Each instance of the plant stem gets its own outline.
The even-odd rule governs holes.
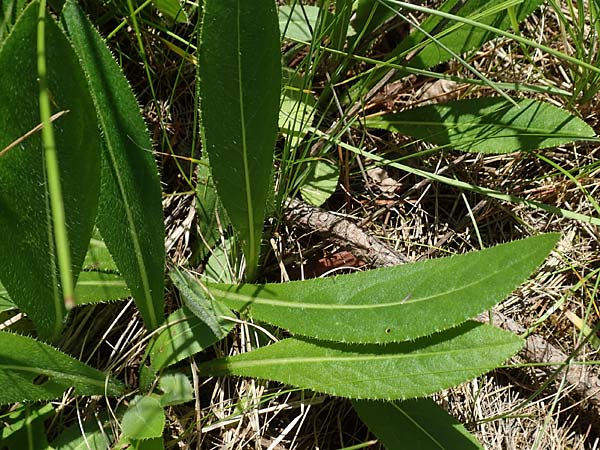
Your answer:
[[[51,213],[51,234],[54,239],[57,261],[60,277],[64,307],[71,309],[74,305],[74,288],[69,240],[67,230],[58,159],[52,124],[50,102],[47,79],[45,28],[46,0],[40,0],[37,33],[37,69],[39,81],[39,105],[42,128],[42,139]],[[56,316],[54,334],[58,335],[62,326],[63,306],[59,300],[58,296],[54,296]]]

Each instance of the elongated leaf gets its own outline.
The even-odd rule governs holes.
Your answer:
[[[118,269],[103,239],[97,229],[95,227],[83,265],[84,270],[97,270],[109,272],[118,272]]]
[[[112,434],[110,428],[110,422],[101,418],[102,424],[96,418],[80,423],[76,423],[61,433],[52,443],[53,448],[57,450],[104,450],[112,448],[111,443]]]
[[[179,290],[187,307],[210,328],[213,334],[220,339],[226,336],[230,328],[224,325],[223,317],[232,317],[232,312],[227,308],[210,298],[205,290],[196,281],[192,276],[187,273],[174,267],[169,273],[170,277],[174,284]]]
[[[271,179],[274,148],[277,130],[281,75],[278,22],[274,0],[258,0],[251,2],[243,0],[206,0],[204,4],[204,20],[200,38],[199,63],[200,102],[203,146],[209,157],[212,173],[217,190],[233,226],[240,236],[247,264],[247,277],[253,280],[257,268],[265,209],[272,183]]]
[[[5,41],[0,52],[0,99],[0,243],[0,277],[13,302],[34,321],[41,336],[45,338],[57,337],[62,327],[65,306],[61,291],[56,261],[53,228],[49,207],[49,196],[39,131],[40,117],[39,113],[37,61],[36,49],[37,3],[32,3],[25,11]],[[100,173],[99,159],[101,140],[96,125],[95,111],[84,76],[71,46],[51,17],[45,17],[47,78],[54,116],[53,124],[67,230],[71,253],[72,273],[76,279],[84,259],[92,231],[97,209]]]
[[[478,48],[486,42],[495,37],[493,33],[474,26],[452,21],[432,14],[422,25],[421,29],[437,38],[435,40],[431,39],[422,31],[417,29],[388,56],[399,55],[421,43],[426,43],[417,54],[412,56],[408,62],[408,66],[422,69],[429,68],[447,61],[453,58],[454,54],[461,55],[466,52]],[[440,7],[441,11],[462,17],[470,18],[476,21],[505,31],[512,25],[507,8],[509,3],[513,4],[515,17],[519,23],[533,12],[542,2],[542,0],[526,0],[516,5],[512,2],[506,2],[506,7],[500,2],[495,2],[496,13],[490,14],[490,2],[485,0],[470,0],[466,2],[459,0],[448,0]]]
[[[18,309],[17,305],[12,302],[10,298],[8,292],[1,283],[0,286],[0,313],[11,310]]]
[[[70,387],[74,387],[78,395],[120,395],[124,388],[119,382],[108,380],[105,374],[45,344],[28,337],[0,331],[0,384],[2,388],[0,392],[0,404],[28,401],[47,400],[58,398]]]
[[[178,0],[152,0],[157,9],[171,20],[180,23],[186,23],[189,19],[187,13],[183,7],[182,3]]]
[[[63,10],[63,20],[80,58],[92,92],[104,138],[104,150],[102,154],[102,184],[97,224],[108,248],[128,285],[147,326],[154,329],[162,322],[165,254],[164,249],[164,229],[160,185],[156,165],[151,152],[151,142],[137,103],[128,83],[104,42],[74,1],[68,1]]]
[[[498,303],[528,277],[546,257],[558,239],[558,234],[547,234],[498,246],[478,252],[359,273],[326,278],[278,284],[252,285],[207,284],[209,290],[214,297],[234,309],[247,312],[253,317],[302,335],[328,340],[370,343],[397,342],[419,337],[457,325]]]
[[[294,86],[290,86],[283,97],[279,114],[279,124],[280,130],[286,137],[290,148],[294,148],[303,140],[312,124],[315,113],[315,101],[310,94],[295,89],[302,89],[302,87],[298,88]]]
[[[457,328],[409,342],[381,345],[344,344],[291,338],[257,350],[232,357],[207,362],[198,366],[202,375],[224,375],[228,374],[273,380],[299,387],[344,397],[370,399],[398,399],[425,396],[457,384],[484,373],[502,363],[522,347],[522,339],[504,331],[482,324],[469,322]]]
[[[149,351],[152,367],[155,371],[165,368],[208,348],[217,342],[223,337],[220,332],[217,336],[207,324],[196,316],[186,307],[177,310],[168,317],[165,329],[159,332],[159,333],[149,346]],[[227,321],[221,319],[220,323],[223,330],[230,330],[233,326],[233,322]]]
[[[528,99],[517,100],[518,108],[503,98],[476,98],[420,107],[405,111],[372,118],[366,121],[367,126],[396,132],[430,142],[440,146],[445,146],[464,151],[488,153],[504,153],[533,150],[557,146],[595,136],[594,130],[583,121],[563,110],[552,105]]]
[[[76,304],[78,305],[123,299],[131,295],[124,280],[120,275],[96,271],[84,271],[80,273],[75,289]],[[0,283],[0,312],[17,308],[17,306],[13,303],[4,287]]]
[[[466,450],[483,450],[481,444],[456,420],[431,400],[425,398],[401,401],[387,402],[356,400],[352,402],[359,415],[369,428],[388,449],[399,450],[453,450],[457,449]]]
[[[456,55],[460,56],[464,53],[478,48],[486,42],[495,37],[493,33],[474,26],[454,21],[432,14],[414,31],[393,50],[386,56],[385,60],[399,63],[404,66],[421,69],[427,69],[448,61]],[[508,6],[495,2],[493,4],[486,0],[447,0],[438,9],[443,12],[470,19],[506,31],[512,24],[507,10]],[[527,0],[516,5],[512,2],[515,15],[518,22],[522,21],[529,15],[541,4],[543,0]],[[353,97],[357,99],[361,92],[368,92],[390,69],[383,66],[374,71],[369,78],[368,82],[360,85],[360,90],[354,90]],[[381,23],[385,18],[390,17],[388,6],[400,11],[406,18],[408,12],[391,2],[385,5],[377,5],[373,18],[373,24]],[[364,5],[362,11],[360,7],[356,18],[361,21],[354,25],[358,27],[363,23],[367,23],[370,15],[371,0],[363,0]],[[397,77],[404,76],[409,72],[398,70]],[[490,12],[490,5],[494,6],[495,11]],[[435,40],[428,37],[434,36]]]
[[[34,407],[27,405],[20,406],[5,417],[3,421],[5,425],[1,431],[0,436],[0,445],[9,450],[48,450],[48,444],[45,433],[44,420],[46,420],[55,412],[54,407],[50,404]]]
[[[198,230],[201,237],[200,247],[198,256],[200,260],[204,260],[210,253],[220,239],[221,233],[219,227],[219,223],[224,230],[228,225],[228,219],[219,201],[209,168],[207,158],[202,163],[198,165],[197,173],[196,204]]]
[[[85,271],[80,273],[79,279],[75,288],[76,302],[78,305],[118,300],[128,298],[131,294],[124,279],[120,275],[101,272],[99,271]]]

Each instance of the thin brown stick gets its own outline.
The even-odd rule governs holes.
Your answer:
[[[0,157],[4,156],[7,152],[21,143],[34,134],[40,131],[43,127],[43,123],[40,123],[32,129],[11,143],[0,151]],[[70,110],[64,110],[56,113],[50,117],[50,122],[53,122],[69,111]]]
[[[295,199],[291,199],[283,219],[304,229],[325,235],[340,246],[350,247],[354,255],[369,262],[376,267],[396,265],[408,262],[407,258],[366,233],[360,228],[348,220]],[[596,410],[600,415],[600,379],[592,368],[578,363],[540,336],[535,334],[531,334],[526,337],[524,347],[521,351],[520,355],[529,362],[547,364],[547,371],[556,371],[565,370],[565,378],[575,393],[583,399],[587,400]],[[492,320],[494,324],[514,333],[525,334],[527,329],[512,319],[497,311],[493,311]],[[487,315],[481,315],[477,320],[488,321]]]

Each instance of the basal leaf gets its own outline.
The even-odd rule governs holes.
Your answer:
[[[533,150],[557,146],[595,136],[594,130],[582,120],[555,106],[529,99],[516,100],[518,107],[503,98],[493,98],[489,97],[456,101],[415,108],[409,110],[366,119],[366,126],[384,129],[420,139],[439,145],[465,151],[487,153],[504,153]]]
[[[165,374],[159,379],[158,387],[163,393],[160,398],[160,402],[162,406],[177,405],[185,403],[194,399],[194,391],[191,383],[187,376],[182,373]]]
[[[453,450],[457,449],[466,450],[483,450],[481,444],[455,419],[430,399],[424,398],[401,401],[388,402],[357,400],[351,402],[361,418],[384,445],[387,449],[400,450]]]
[[[121,422],[121,425],[124,436],[131,439],[147,439],[161,437],[165,423],[165,414],[159,400],[156,398],[148,396],[136,396],[125,413]]]
[[[484,450],[481,445],[474,436],[467,431],[463,425],[441,408],[432,400],[425,398],[388,402],[382,402],[367,400],[354,400],[352,404],[360,417],[386,448],[397,450],[411,450],[415,449],[428,450],[452,450],[456,449],[467,450]]]
[[[338,185],[339,171],[338,167],[325,160],[309,161],[309,173],[307,178],[300,188],[300,191],[305,201],[315,206],[321,206],[335,191]]]
[[[294,148],[303,140],[312,124],[315,113],[315,102],[310,93],[303,92],[302,87],[290,86],[286,88],[285,95],[283,96],[279,113],[279,124],[280,130],[285,136],[290,148]]]
[[[73,387],[78,395],[119,395],[124,391],[121,383],[107,379],[107,375],[59,351],[48,345],[25,336],[0,331],[0,387],[0,404],[29,401],[46,400],[59,398],[68,388]]]
[[[281,69],[277,12],[274,0],[258,0],[251,2],[240,0],[205,0],[204,5],[204,17],[200,40],[198,73],[199,77],[203,148],[208,154],[217,191],[232,224],[241,239],[246,260],[248,279],[253,279],[257,269],[266,204],[272,184],[273,156],[277,130],[281,75]]]
[[[120,275],[96,271],[85,271],[81,272],[75,288],[76,304],[80,305],[85,304],[111,301],[128,298],[131,294],[124,279]]]
[[[45,433],[44,421],[49,419],[49,416],[53,415],[55,411],[51,404],[47,404],[40,406],[34,406],[27,404],[17,407],[3,418],[3,427],[0,433],[0,446],[9,450],[48,450],[48,444]]]
[[[493,33],[474,26],[446,19],[432,14],[422,23],[421,30],[417,29],[393,51],[387,56],[399,55],[416,48],[421,49],[415,54],[411,54],[407,66],[424,69],[432,67],[452,59],[456,55],[461,55],[466,52],[479,48],[486,42],[495,37]],[[505,31],[512,25],[507,8],[512,4],[517,21],[521,22],[541,4],[543,0],[527,0],[515,5],[515,2],[494,3],[495,12],[490,11],[491,2],[484,0],[470,0],[466,2],[459,0],[448,0],[440,7],[441,11],[458,16],[472,19],[480,23],[492,26]],[[435,40],[430,38],[427,34],[434,36]]]
[[[152,368],[157,371],[174,364],[186,358],[202,351],[208,348],[223,338],[220,334],[216,335],[207,324],[196,316],[186,307],[177,310],[168,317],[165,328],[158,333],[156,337],[151,343],[149,347],[149,352]],[[234,322],[222,320],[221,325],[224,330],[231,329]]]
[[[106,245],[97,228],[95,228],[92,235],[89,246],[83,265],[83,270],[96,270],[110,272],[118,272],[118,269]]]
[[[201,242],[198,256],[200,260],[204,260],[215,246],[218,242],[221,236],[220,224],[223,229],[227,228],[228,222],[226,215],[219,201],[210,170],[207,159],[205,159],[198,165],[197,174],[196,200],[197,221]]]
[[[24,12],[5,41],[0,52],[0,99],[0,255],[0,277],[13,302],[34,321],[41,336],[45,338],[55,338],[61,331],[65,309],[57,267],[54,228],[50,213],[48,185],[40,135],[40,116],[36,45],[38,3],[31,3]],[[47,15],[45,19],[45,55],[48,89],[52,101],[53,127],[67,233],[70,244],[71,268],[72,276],[76,279],[83,262],[90,238],[97,210],[99,188],[101,139],[97,129],[96,114],[84,75],[71,45],[53,20]]]
[[[185,23],[189,20],[188,15],[183,7],[182,3],[178,0],[153,0],[154,4],[158,10],[171,20],[180,23]]]
[[[0,284],[0,313],[11,310],[18,309],[17,305],[14,304],[10,298],[7,291],[6,290],[2,284]]]
[[[324,24],[319,26],[323,29],[331,25],[334,21],[334,16],[326,9],[311,5],[301,5],[299,2],[293,5],[281,5],[278,9],[279,28],[284,38],[305,42],[312,42],[314,31],[318,29],[319,24],[319,20],[324,21]]]
[[[384,59],[401,65],[419,69],[427,69],[448,61],[456,55],[460,56],[467,52],[478,48],[496,36],[492,33],[477,27],[431,14],[428,18],[394,49],[386,55]],[[515,2],[494,2],[493,4],[486,0],[447,0],[436,9],[442,12],[473,20],[505,31],[512,25],[507,8],[512,6],[517,22],[522,21],[541,4],[543,0],[528,0],[515,5]],[[398,11],[406,17],[408,12],[392,2],[383,4],[369,0],[362,0],[363,8],[359,7],[356,18],[369,27],[368,22],[371,12],[369,8],[374,7],[373,23],[380,23],[386,18],[390,17],[390,7]],[[360,90],[354,90],[353,97],[357,99],[361,92],[367,92],[390,71],[389,67],[382,66],[371,73],[368,82],[360,85]],[[399,70],[397,76],[407,75],[409,73]]]
[[[53,448],[57,450],[105,450],[111,448],[112,435],[109,422],[95,417],[82,423],[76,423],[69,427],[58,436],[52,443]]]
[[[425,396],[460,383],[484,373],[502,363],[522,347],[522,339],[510,333],[482,324],[469,322],[458,327],[410,342],[381,345],[347,344],[290,338],[260,349],[232,357],[211,361],[199,365],[200,374],[208,376],[234,375],[273,380],[302,388],[344,397],[366,399],[399,399]]]
[[[160,186],[156,164],[152,156],[150,139],[136,100],[125,77],[102,39],[74,1],[68,1],[63,10],[63,20],[84,68],[94,100],[104,138],[104,150],[102,154],[102,184],[97,224],[108,248],[128,285],[147,326],[154,329],[162,322],[165,254],[164,249],[164,229]]]
[[[214,335],[220,339],[226,336],[230,328],[223,324],[227,322],[222,317],[232,317],[232,312],[227,308],[210,298],[206,291],[192,276],[185,272],[174,267],[169,273],[170,277],[174,284],[179,290],[187,307],[210,328]]]
[[[341,276],[277,284],[247,285],[206,284],[212,296],[239,311],[244,311],[253,317],[289,330],[300,335],[335,341],[372,343],[397,342],[412,339],[457,325],[500,302],[531,274],[546,257],[558,239],[558,234],[546,234],[497,246],[477,252]]]
[[[124,280],[120,275],[98,271],[84,271],[80,273],[75,289],[75,300],[77,305],[124,299],[131,295]],[[4,287],[0,283],[0,312],[18,308],[14,303],[13,303]]]

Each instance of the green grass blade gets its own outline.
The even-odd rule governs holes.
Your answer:
[[[464,151],[487,153],[505,153],[540,149],[562,145],[575,141],[594,137],[595,131],[583,121],[564,110],[549,104],[529,99],[516,100],[518,107],[503,99],[488,97],[455,101],[415,108],[405,111],[366,119],[366,126],[395,132],[433,143],[437,145]]]
[[[40,0],[39,7],[37,29],[37,71],[39,83],[39,108],[42,127],[41,131],[49,199],[52,228],[48,231],[54,238],[56,257],[64,305],[68,310],[74,306],[74,282],[71,270],[72,260],[71,262],[70,246],[65,214],[62,185],[55,138],[52,123],[52,111],[48,79],[46,35],[46,0]],[[55,309],[56,317],[61,317],[63,308],[55,297]],[[58,335],[62,327],[62,323],[58,320],[53,334]]]
[[[478,252],[340,276],[278,284],[242,285],[207,284],[210,294],[235,310],[245,311],[254,318],[279,326],[301,335],[326,340],[336,340],[344,342],[374,343],[397,342],[424,336],[459,324],[500,302],[528,277],[547,256],[558,239],[558,234],[546,234],[497,246]]]
[[[105,374],[63,353],[48,345],[28,337],[4,332],[0,332],[0,384],[3,388],[0,392],[0,404],[28,401],[47,400],[58,398],[69,388],[73,387],[78,395],[120,395],[123,391],[123,387],[119,382],[108,380]]]
[[[273,156],[277,130],[281,77],[278,18],[274,0],[259,0],[252,2],[241,0],[207,0],[204,5],[204,20],[200,38],[199,63],[200,102],[203,146],[208,155],[217,192],[233,226],[241,239],[246,260],[246,274],[248,279],[254,279],[258,267],[262,230],[266,204],[272,184]]]
[[[352,402],[361,419],[365,422],[370,429],[388,449],[401,450],[412,450],[416,449],[427,450],[483,450],[481,444],[455,419],[429,398],[390,402],[380,402],[361,400],[356,400]]]
[[[4,42],[0,55],[0,66],[4,69],[0,81],[0,204],[0,257],[11,264],[0,264],[0,277],[11,298],[35,323],[41,336],[45,338],[55,338],[61,331],[65,309],[62,288],[66,286],[65,279],[60,277],[57,263],[56,230],[63,221],[67,234],[60,245],[62,252],[70,252],[70,262],[63,260],[62,273],[72,272],[67,277],[77,278],[88,247],[97,210],[99,188],[101,139],[96,126],[96,114],[81,67],[69,43],[54,21],[47,15],[44,20],[46,79],[52,115],[56,154],[51,166],[44,163],[40,131],[40,101],[35,93],[39,91],[37,67],[36,32],[39,21],[37,15],[37,4],[30,4]],[[49,187],[51,179],[61,185],[62,195],[54,194],[51,202]],[[66,213],[63,218],[52,215],[51,210],[59,207]],[[46,171],[54,171],[49,179]]]
[[[164,305],[163,299],[165,255],[164,248],[164,229],[160,185],[156,165],[151,152],[151,142],[137,103],[128,83],[103,40],[84,15],[75,2],[67,2],[63,11],[63,21],[77,51],[88,79],[104,138],[104,150],[102,154],[102,183],[97,224],[108,248],[128,285],[147,326],[153,330],[162,322]]]
[[[488,371],[502,363],[522,347],[522,339],[512,334],[486,325],[470,322],[457,328],[410,342],[381,345],[352,345],[291,338],[254,351],[201,364],[198,371],[205,376],[235,375],[274,380],[302,388],[344,397],[363,399],[401,399],[425,396],[465,381]]]

